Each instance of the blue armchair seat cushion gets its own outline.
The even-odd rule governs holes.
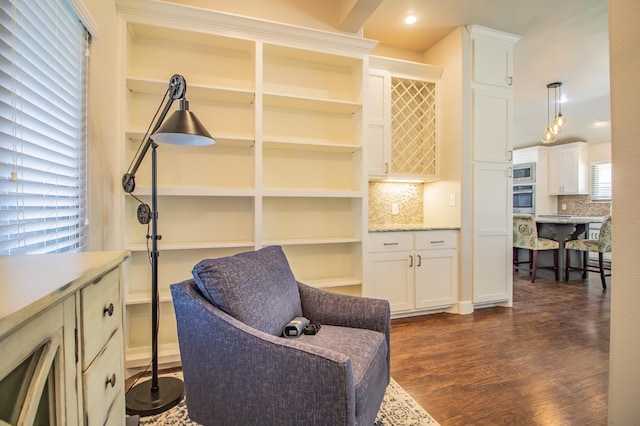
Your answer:
[[[280,336],[284,327],[292,318],[303,315],[298,287],[285,255],[280,246],[272,246],[255,251],[243,253],[224,258],[203,260],[194,266],[192,273],[197,286],[205,298],[227,314],[256,329],[275,336]]]
[[[369,330],[327,325],[322,327],[316,335],[303,335],[294,339],[300,343],[312,345],[346,355],[351,361],[355,391],[356,408],[367,406],[366,400],[370,395],[371,389],[380,388],[385,389],[387,382],[386,372],[387,354],[387,344],[385,335],[380,332]],[[313,378],[313,372],[303,373],[310,374]],[[360,413],[356,412],[356,418]]]

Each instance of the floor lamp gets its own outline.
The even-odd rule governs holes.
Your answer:
[[[142,224],[151,224],[151,235],[147,235],[147,239],[151,239],[151,250],[150,254],[152,278],[151,285],[152,293],[151,297],[152,317],[151,321],[152,343],[152,379],[133,386],[126,395],[126,413],[144,416],[154,415],[167,410],[176,405],[183,398],[184,386],[180,379],[172,377],[158,377],[158,330],[159,326],[158,261],[159,253],[157,244],[159,239],[157,223],[158,218],[157,203],[157,142],[180,145],[201,146],[215,144],[214,140],[193,113],[188,110],[188,102],[185,98],[186,82],[183,76],[176,74],[171,77],[168,88],[158,110],[164,105],[151,131],[147,133],[132,165],[122,178],[122,186],[125,192],[132,193],[135,188],[135,175],[149,149],[152,148],[151,207],[141,202],[137,212],[138,221]],[[174,112],[164,124],[162,124],[174,100],[180,100],[180,108]]]

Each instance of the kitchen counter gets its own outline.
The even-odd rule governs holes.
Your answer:
[[[589,224],[602,222],[605,217],[597,216],[545,215],[539,215],[535,218],[537,226],[538,235],[543,238],[551,239],[559,242],[560,248],[558,255],[559,281],[566,281],[573,278],[585,278],[588,275],[573,271],[570,276],[566,276],[565,269],[566,262],[564,244],[567,240],[588,238]],[[553,265],[552,250],[539,252],[540,264]],[[571,263],[576,264],[587,261],[588,254],[584,253],[572,252]],[[541,275],[551,279],[551,275],[544,274],[552,271],[540,270]]]
[[[421,224],[391,224],[387,225],[369,225],[369,233],[386,232],[400,232],[423,231],[448,230],[460,230],[460,227],[442,226],[432,226]]]
[[[605,218],[601,216],[582,216],[560,215],[539,215],[535,217],[537,223],[558,224],[578,224],[601,223]]]

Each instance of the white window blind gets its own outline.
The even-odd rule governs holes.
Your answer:
[[[88,50],[90,37],[67,0],[0,0],[0,255],[81,251],[86,249],[88,232],[86,178],[86,90]]]
[[[593,163],[591,166],[591,196],[593,200],[611,200],[612,196],[612,174],[611,163]]]

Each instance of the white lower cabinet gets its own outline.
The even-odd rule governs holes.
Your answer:
[[[394,317],[409,315],[435,309],[449,308],[457,302],[458,272],[457,232],[448,230],[438,231],[388,232],[370,234],[369,261],[364,289],[366,296],[386,299],[390,301],[391,312]]]

